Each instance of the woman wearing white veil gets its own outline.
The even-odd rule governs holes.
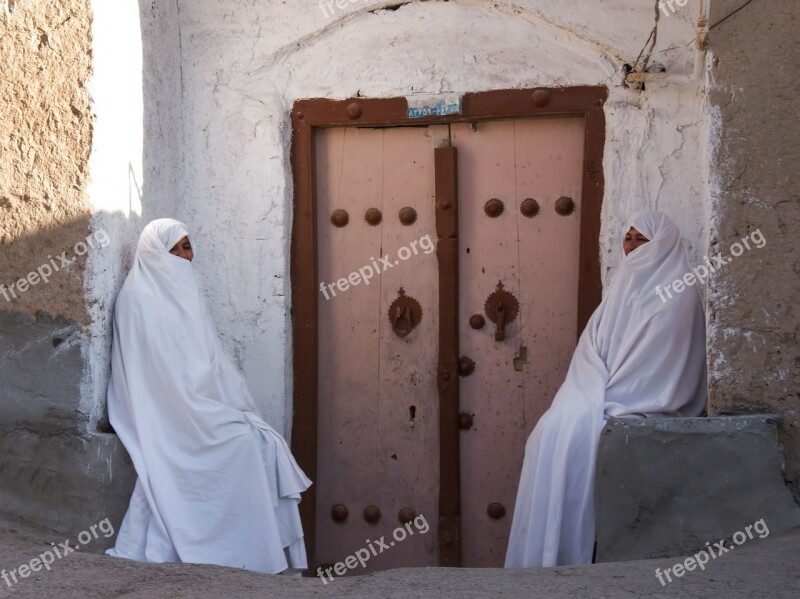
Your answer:
[[[672,220],[658,211],[646,211],[634,216],[626,227],[625,258],[615,274],[605,297],[589,320],[579,340],[565,380],[548,411],[542,416],[527,441],[505,564],[508,568],[584,564],[592,561],[595,531],[594,484],[596,455],[605,417],[661,415],[698,416],[707,401],[706,372],[705,321],[698,291],[688,288],[663,301],[656,290],[690,273],[679,230]]]
[[[107,554],[140,561],[204,563],[236,567],[267,573],[307,567],[299,509],[300,494],[311,484],[294,460],[284,439],[258,416],[259,411],[241,375],[226,356],[213,327],[191,265],[193,255],[185,225],[169,218],[151,221],[141,234],[133,266],[116,300],[112,352],[112,370],[107,396],[110,422],[132,458],[138,477],[131,501],[113,549]]]

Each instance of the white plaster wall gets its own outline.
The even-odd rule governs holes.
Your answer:
[[[87,303],[92,320],[85,334],[84,352],[87,369],[83,378],[82,405],[91,416],[88,430],[93,431],[98,418],[102,416],[109,373],[113,303],[130,267],[141,228],[152,218],[171,216],[176,212],[181,158],[181,108],[180,55],[177,6],[175,1],[148,2],[136,0],[94,0],[92,31],[93,70],[90,86],[94,123],[88,194],[94,213],[92,227],[107,232],[110,244],[89,253],[85,286]]]
[[[343,11],[325,14],[316,0],[229,0],[179,0],[183,153],[172,157],[182,163],[179,214],[190,226],[198,252],[195,264],[203,276],[211,310],[224,341],[244,371],[270,422],[287,433],[291,419],[291,358],[288,251],[292,201],[289,110],[295,99],[310,97],[386,97],[449,91],[461,92],[520,87],[593,84],[609,86],[605,164],[606,185],[601,240],[604,266],[608,269],[620,259],[620,227],[635,210],[656,207],[673,215],[690,242],[692,259],[698,263],[707,240],[707,118],[704,92],[699,85],[653,86],[642,94],[621,87],[623,62],[634,62],[653,26],[655,2],[647,0],[568,0],[412,2],[350,2]],[[691,69],[693,29],[697,6],[694,0],[672,17],[661,17],[656,59],[678,73]],[[374,10],[380,6],[401,4],[396,10]]]
[[[93,229],[107,232],[110,242],[107,247],[91,251],[87,262],[86,293],[92,321],[83,346],[89,371],[84,373],[82,399],[92,416],[89,425],[92,429],[103,401],[109,368],[108,348],[110,344],[111,312],[114,292],[122,275],[123,247],[132,234],[127,224],[131,216],[141,214],[142,149],[143,141],[142,47],[138,3],[133,0],[122,0],[113,4],[98,0],[92,3],[93,16],[92,29],[93,73],[89,84],[94,118],[92,152],[90,158],[90,181],[87,191],[94,212]]]

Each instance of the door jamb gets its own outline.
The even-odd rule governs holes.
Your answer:
[[[293,350],[294,411],[292,441],[292,451],[299,464],[312,480],[317,481],[318,317],[318,281],[315,154],[315,129],[326,127],[380,127],[434,125],[515,118],[573,116],[584,117],[585,126],[581,212],[578,307],[578,336],[601,299],[602,291],[599,242],[601,209],[604,191],[603,155],[605,142],[605,116],[603,107],[608,96],[608,88],[600,86],[579,86],[563,88],[519,89],[469,93],[463,96],[462,111],[458,114],[409,118],[407,100],[401,97],[385,99],[350,98],[345,100],[305,99],[296,101],[291,112],[292,129],[291,158],[294,187],[294,205],[290,262]],[[315,552],[316,485],[312,485],[299,504],[308,553],[313,562]]]

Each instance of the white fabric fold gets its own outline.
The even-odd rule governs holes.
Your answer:
[[[698,416],[702,411],[707,399],[705,324],[699,293],[693,286],[662,302],[655,287],[667,285],[689,272],[685,249],[676,224],[657,210],[636,214],[624,229],[635,228],[650,240],[627,255],[612,280],[604,299],[590,318],[580,338],[564,382],[527,441],[505,563],[506,567],[535,567],[591,563],[595,531],[594,492],[595,464],[600,437],[606,417],[667,415]]]
[[[298,506],[300,494],[312,484],[295,461],[283,437],[263,421],[241,374],[231,363],[220,344],[189,261],[170,254],[168,250],[187,234],[186,226],[169,218],[148,223],[140,238],[133,266],[118,296],[114,312],[111,377],[107,395],[110,421],[131,457],[139,478],[113,549],[107,554],[140,561],[208,563],[269,573],[307,566]]]

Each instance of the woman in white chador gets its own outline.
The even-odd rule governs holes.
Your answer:
[[[608,293],[589,320],[579,340],[563,385],[528,439],[505,563],[506,567],[535,567],[591,563],[595,531],[594,498],[595,459],[605,417],[661,415],[697,416],[702,412],[707,398],[706,375],[705,323],[698,290],[689,287],[668,297],[655,291],[690,273],[680,232],[672,220],[658,211],[636,214],[625,229],[625,256],[608,289]]]
[[[139,477],[114,547],[107,554],[140,561],[205,563],[236,567],[267,573],[308,567],[298,507],[301,493],[311,484],[294,460],[284,439],[263,421],[243,379],[226,356],[213,327],[191,265],[193,254],[185,225],[170,219],[160,219],[147,224],[140,238],[134,262],[115,304],[111,378],[108,389],[108,408],[111,423],[130,455]]]

